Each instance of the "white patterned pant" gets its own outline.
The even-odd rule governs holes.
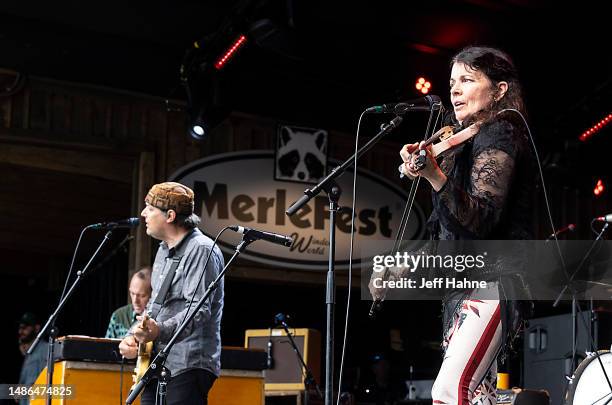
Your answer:
[[[469,405],[473,404],[496,405],[496,392],[495,388],[497,368],[496,357],[501,346],[502,338],[502,329],[499,299],[476,299],[479,294],[472,293],[467,299],[463,300],[458,309],[455,313],[452,326],[446,334],[444,343],[445,351],[445,356],[441,367],[432,389],[432,396],[433,404],[446,405]]]

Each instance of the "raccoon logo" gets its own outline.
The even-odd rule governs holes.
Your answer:
[[[326,173],[327,151],[327,130],[298,127],[281,126],[278,130],[275,175],[276,180],[285,180],[309,183],[315,183],[322,179]]]

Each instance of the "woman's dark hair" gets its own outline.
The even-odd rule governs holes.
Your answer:
[[[510,57],[504,52],[498,49],[490,47],[471,46],[463,49],[451,59],[451,66],[456,63],[462,63],[471,69],[479,71],[485,74],[492,82],[495,87],[501,81],[508,82],[508,88],[503,97],[491,104],[488,109],[476,114],[468,120],[471,122],[479,121],[482,123],[490,121],[501,110],[509,108],[519,110],[526,118],[526,113],[524,103],[522,96],[522,89],[518,79],[517,71]]]

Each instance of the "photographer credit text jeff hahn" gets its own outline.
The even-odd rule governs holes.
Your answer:
[[[454,277],[436,277],[431,279],[422,275],[424,270],[428,271],[439,270],[453,270],[458,273],[475,269],[482,269],[485,265],[486,252],[480,255],[431,255],[424,252],[417,254],[410,254],[406,252],[398,252],[394,255],[377,255],[373,257],[373,271],[379,275],[372,278],[374,288],[407,289],[431,289],[478,288],[486,288],[488,282],[481,280],[469,280],[465,277],[458,279]],[[395,269],[400,270],[400,274],[410,276],[397,278],[390,280],[385,280],[385,269]],[[420,271],[421,277],[413,278]]]

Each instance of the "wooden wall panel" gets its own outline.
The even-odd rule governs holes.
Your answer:
[[[7,97],[2,97],[0,100],[0,127],[5,128],[9,128],[11,124],[12,108],[12,99]]]
[[[105,102],[102,100],[95,99],[91,101],[91,114],[90,119],[91,121],[92,131],[91,135],[95,137],[103,138],[108,136],[109,125],[108,121],[109,113],[109,109]]]
[[[185,132],[185,126],[183,114],[172,113],[168,115],[168,130],[166,134],[165,150],[160,150],[160,153],[166,155],[165,167],[163,169],[165,174],[162,178],[166,178],[185,163],[185,150],[187,141],[186,137],[188,136]]]
[[[69,130],[71,134],[81,134],[88,137],[92,137],[92,117],[93,115],[91,98],[84,95],[75,95],[73,98],[73,117],[71,120],[71,126]]]
[[[0,165],[4,172],[12,174],[3,178],[0,208],[9,217],[0,228],[0,243],[16,253],[29,251],[32,245],[49,255],[62,255],[70,252],[81,228],[90,223],[116,219],[139,214],[145,193],[152,184],[166,179],[170,171],[200,156],[199,144],[190,141],[186,135],[181,112],[167,112],[165,100],[140,94],[135,94],[117,90],[30,77],[24,87],[0,100]],[[150,238],[140,236],[140,249],[132,249],[131,264],[148,265],[151,257]],[[46,235],[32,236],[19,230],[27,221],[32,212],[44,212],[38,221],[46,226]],[[14,73],[0,69],[0,82],[9,82],[15,78]],[[36,199],[25,199],[29,187],[36,191]],[[180,106],[180,102],[172,101],[173,106]],[[172,146],[168,157],[168,145]],[[172,125],[168,125],[170,114]]]
[[[10,97],[11,103],[11,115],[12,113],[10,124],[7,128],[13,128],[17,129],[22,128],[26,128],[27,126],[29,114],[28,115],[29,103],[29,89],[25,87],[22,91],[18,92]]]
[[[132,183],[131,172],[134,163],[129,156],[109,153],[103,153],[99,150],[90,151],[62,149],[46,146],[5,144],[0,149],[0,162],[16,165],[18,171],[22,167],[29,167],[67,173],[76,173],[128,184]]]
[[[4,214],[0,230],[0,245],[5,249],[26,252],[38,252],[52,254],[71,254],[81,229],[88,224],[121,218],[129,216],[131,192],[131,184],[84,175],[11,165],[2,163],[0,169],[4,176],[0,176],[0,211]]]
[[[52,92],[49,101],[51,106],[50,121],[50,128],[51,133],[68,133],[72,125],[72,97],[61,92]]]

